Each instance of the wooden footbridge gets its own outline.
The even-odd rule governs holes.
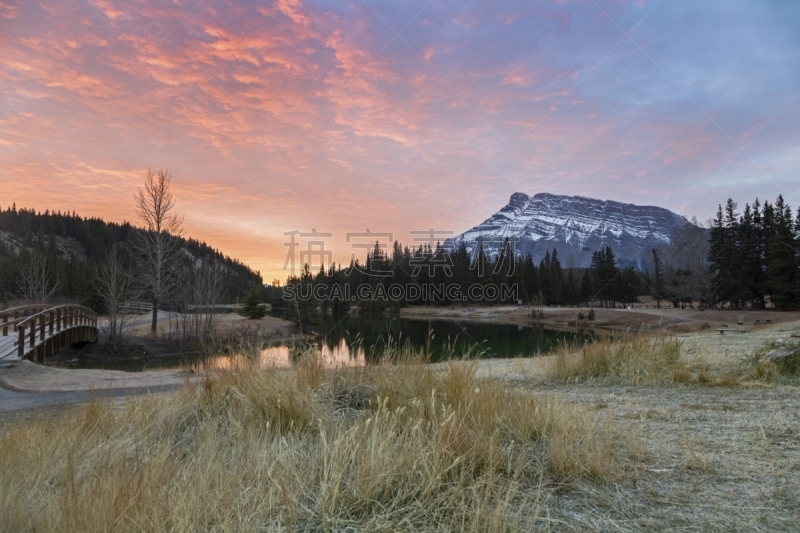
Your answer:
[[[81,342],[96,342],[98,337],[98,318],[96,313],[87,307],[72,304],[64,305],[35,304],[7,309],[0,312],[0,362],[4,363],[17,360],[28,359],[41,363],[44,359],[66,346]]]

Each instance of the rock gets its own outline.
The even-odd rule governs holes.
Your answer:
[[[800,362],[800,348],[794,347],[781,347],[771,351],[759,359],[758,364],[773,364],[780,365]]]

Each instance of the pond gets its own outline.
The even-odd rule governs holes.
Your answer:
[[[388,355],[430,354],[430,362],[436,362],[446,359],[468,357],[494,358],[517,357],[531,357],[552,352],[564,342],[579,345],[595,337],[591,331],[564,331],[539,327],[446,319],[442,320],[423,320],[393,317],[363,317],[349,316],[339,320],[327,319],[318,329],[321,333],[312,343],[314,348],[318,349],[328,366],[357,366],[377,362]],[[306,344],[273,346],[262,350],[260,356],[262,365],[289,366],[310,347]],[[231,356],[215,356],[192,363],[195,368],[224,368],[231,365]]]
[[[308,343],[278,345],[261,350],[259,356],[262,366],[288,367],[311,348],[319,350],[328,367],[357,366],[376,362],[387,355],[428,353],[432,362],[453,358],[470,357],[491,358],[530,357],[551,352],[563,343],[579,345],[595,337],[592,331],[563,331],[535,326],[513,325],[449,319],[437,320],[424,320],[383,316],[377,317],[348,316],[341,320],[327,319],[318,329],[323,333]],[[75,360],[67,366],[85,368],[89,367],[135,371],[182,367],[197,369],[226,368],[236,365],[242,356],[230,355],[203,356],[199,354],[185,354],[133,361],[105,362],[101,364]]]

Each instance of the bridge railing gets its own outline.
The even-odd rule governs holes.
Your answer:
[[[6,336],[13,335],[17,330],[17,325],[29,317],[51,307],[51,305],[45,304],[32,304],[10,308],[0,311],[0,332],[2,332],[2,336]]]
[[[23,358],[26,352],[26,341],[30,350],[43,343],[48,339],[52,338],[63,330],[75,328],[83,326],[97,328],[98,315],[92,310],[84,306],[71,304],[49,307],[18,321],[16,325],[18,336],[17,344],[19,357]]]

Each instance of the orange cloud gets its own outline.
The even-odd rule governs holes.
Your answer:
[[[404,3],[382,6],[380,12],[403,36],[398,39],[368,7],[283,0],[255,4],[209,0],[195,9],[196,2],[141,2],[137,5],[113,0],[67,0],[56,3],[0,3],[0,17],[6,21],[0,52],[0,181],[24,182],[18,190],[2,190],[0,202],[79,212],[119,221],[133,217],[131,197],[148,167],[172,170],[180,210],[186,214],[187,232],[283,280],[283,231],[315,227],[335,233],[336,261],[350,260],[343,233],[368,227],[395,232],[400,241],[409,244],[408,231],[441,223],[462,231],[503,205],[513,190],[608,196],[607,190],[619,191],[621,201],[645,199],[648,183],[685,188],[729,158],[732,142],[667,79],[652,73],[637,50],[622,45],[600,61],[620,35],[605,17],[577,3],[546,2],[509,8],[483,1],[465,7],[433,4],[422,12]],[[796,119],[800,110],[788,104],[778,119],[768,122],[788,98],[776,98],[782,87],[794,86],[791,70],[776,63],[747,83],[769,80],[768,98],[749,98],[742,114],[730,114],[738,103],[722,93],[739,82],[704,88],[706,77],[681,79],[679,65],[692,62],[696,53],[681,52],[690,35],[661,48],[682,56],[666,70],[741,144],[767,125],[751,148],[760,150],[779,170],[797,165]],[[621,1],[608,8],[611,16],[636,20],[645,14],[638,5]],[[734,167],[742,183],[751,181],[746,165]],[[652,31],[653,48],[668,31]],[[714,50],[714,66],[721,64],[722,51]],[[762,35],[761,46],[780,31]]]

